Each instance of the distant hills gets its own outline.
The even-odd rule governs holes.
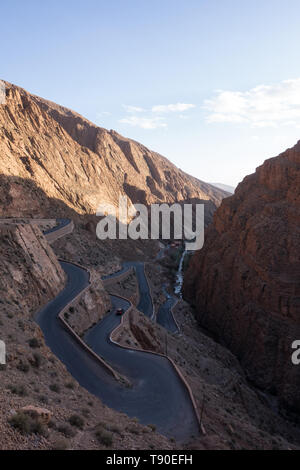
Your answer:
[[[220,183],[210,183],[214,186],[220,189],[233,194],[235,191],[235,187],[228,185]]]

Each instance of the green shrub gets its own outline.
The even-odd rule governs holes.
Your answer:
[[[30,361],[32,366],[36,368],[39,368],[42,363],[43,359],[41,354],[37,352],[36,352],[34,353],[33,354],[33,359]]]
[[[107,447],[109,447],[112,445],[113,441],[113,437],[111,433],[105,430],[101,427],[97,427],[95,434],[96,437],[99,443]]]
[[[69,442],[67,440],[63,439],[57,439],[52,445],[52,450],[63,451],[63,450],[67,450],[69,446]]]
[[[156,430],[156,425],[152,424],[149,424],[148,426],[154,433]]]
[[[75,388],[75,384],[74,383],[70,381],[71,382],[67,382],[65,385],[65,387],[69,389],[73,389]]]
[[[37,348],[41,347],[40,346],[40,343],[38,339],[34,337],[35,338],[31,338],[28,342],[30,347],[34,349]]]
[[[39,396],[39,401],[42,403],[47,404],[48,402],[48,397],[44,395],[40,395],[42,396]]]
[[[55,430],[56,428],[57,430],[57,424],[52,418],[48,423],[48,427]]]
[[[70,442],[65,439],[55,439],[57,440],[53,442],[52,446],[52,450],[66,450],[68,449],[70,444],[68,443]]]
[[[57,430],[61,433],[65,435],[66,437],[70,437],[70,438],[75,436],[76,434],[71,427],[67,424],[62,424],[58,426]]]
[[[28,363],[21,360],[17,366],[17,369],[25,373],[28,373],[30,368]]]
[[[10,418],[9,422],[11,426],[18,430],[18,431],[24,435],[29,434],[38,434],[46,437],[48,433],[45,427],[39,418],[34,418],[22,412],[18,412]]]
[[[18,413],[16,414],[10,418],[9,423],[9,424],[20,432],[25,435],[30,433],[30,417],[22,413]]]
[[[49,389],[54,392],[56,393],[60,393],[60,386],[57,384],[50,384]]]
[[[74,414],[69,418],[69,422],[71,425],[80,429],[83,429],[85,423],[84,422],[83,418],[81,416]]]
[[[122,432],[121,428],[120,428],[116,425],[114,424],[110,424],[112,425],[107,426],[107,430],[113,433],[120,434],[118,435],[122,436]]]
[[[46,429],[46,428],[40,419],[32,419],[31,428],[31,432],[37,434],[47,437],[48,436],[48,432]]]
[[[137,435],[139,434],[139,430],[137,426],[131,425],[132,426],[127,426],[126,430],[127,429],[130,433]]]
[[[22,384],[20,385],[10,385],[9,388],[13,394],[20,396],[27,396],[27,392],[26,387]]]

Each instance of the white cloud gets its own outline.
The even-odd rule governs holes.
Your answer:
[[[175,104],[161,105],[152,106],[152,112],[156,113],[160,113],[179,112],[183,112],[192,108],[196,108],[194,104],[179,103]]]
[[[132,114],[128,117],[125,117],[119,120],[120,123],[126,124],[131,126],[138,127],[145,129],[167,128],[166,118],[159,115],[168,113],[173,112],[181,113],[196,106],[194,104],[176,103],[178,104],[160,105],[154,106],[150,109],[145,109],[140,107],[128,105],[123,105],[128,114]],[[187,117],[183,114],[179,114],[179,118],[184,119]],[[140,116],[140,113],[146,113],[147,111],[147,115]]]
[[[250,124],[254,127],[276,127],[280,125],[296,126],[300,127],[300,78],[283,81],[277,84],[271,85],[260,85],[245,92],[233,91],[217,90],[215,97],[204,102],[204,108],[208,111],[207,122],[214,123],[218,122],[241,123],[246,123]]]
[[[99,117],[106,116],[110,116],[111,114],[111,112],[103,111],[102,112],[98,112],[97,115]]]
[[[119,120],[120,123],[127,124],[134,127],[139,127],[145,129],[152,129],[163,128],[167,127],[167,125],[162,117],[148,117],[134,116],[130,116],[130,117]]]
[[[123,105],[123,106],[129,114],[130,113],[138,113],[143,112],[146,110],[140,107],[129,105]]]

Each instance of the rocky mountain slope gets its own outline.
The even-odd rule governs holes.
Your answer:
[[[212,185],[229,193],[232,194],[235,192],[235,187],[233,186],[228,185],[221,183],[211,183]]]
[[[80,335],[106,314],[110,306],[109,299],[100,279],[101,275],[117,271],[124,259],[152,260],[157,251],[150,240],[144,243],[129,241],[123,243],[109,240],[100,243],[95,234],[95,220],[87,216],[94,213],[99,203],[105,201],[117,205],[119,193],[129,195],[133,202],[206,201],[207,221],[226,193],[184,174],[165,159],[137,143],[122,137],[114,132],[99,128],[73,112],[29,94],[20,88],[7,84],[7,104],[0,107],[0,217],[47,217],[68,216],[75,221],[75,230],[49,246],[38,227],[25,224],[0,224],[0,336],[7,344],[7,367],[0,370],[0,449],[104,449],[179,449],[182,445],[156,433],[154,425],[142,426],[136,420],[108,408],[76,383],[63,365],[47,347],[40,329],[34,321],[34,315],[40,306],[55,296],[64,285],[65,277],[56,256],[82,264],[91,270],[93,284],[63,315]],[[170,354],[182,369],[193,390],[200,412],[205,399],[204,421],[207,435],[199,437],[189,444],[198,448],[294,448],[300,441],[298,432],[268,407],[264,396],[251,389],[235,357],[200,331],[189,306],[180,302],[175,309],[181,331],[179,336],[168,335],[167,343]],[[280,190],[265,187],[257,197],[263,215],[265,209],[271,218],[279,197],[290,202],[291,211],[279,234],[296,226],[296,191],[284,191],[286,182],[278,177]],[[25,404],[46,407],[53,416],[44,432],[26,432],[12,426],[11,419]],[[136,312],[136,316],[121,337],[126,345],[150,338],[164,351],[167,332],[157,325],[153,325]],[[212,240],[216,231],[224,231],[229,250],[234,241],[225,232],[226,218],[231,210],[238,212],[238,205],[247,207],[246,192],[254,193],[250,185],[238,191],[238,201],[228,198],[223,216],[217,216],[217,228],[211,228]],[[297,306],[296,296],[281,313],[273,316],[284,326],[283,314],[292,329],[296,324]],[[153,268],[152,291],[160,290],[167,277],[162,265]],[[266,332],[266,348],[279,331],[261,315],[259,329]],[[297,263],[297,238],[290,237],[287,242],[292,277]],[[136,292],[136,282],[131,279],[123,285],[117,282],[115,289]],[[192,299],[197,287],[191,275],[188,289]],[[290,168],[283,171],[288,179],[296,178],[291,162]],[[281,282],[289,282],[288,292],[298,292],[294,279]],[[289,378],[289,396],[296,394],[295,381]],[[269,260],[258,257],[260,275]],[[240,213],[235,223],[238,228],[247,222]],[[216,252],[213,262],[218,265],[221,253]],[[286,344],[279,340],[279,355]],[[274,285],[270,284],[271,293],[267,297],[270,304]],[[259,367],[259,358],[252,365],[252,370]],[[280,273],[289,274],[288,270],[278,268]],[[235,259],[237,266],[242,259],[241,255]],[[236,330],[241,324],[232,320]],[[255,277],[251,271],[249,282]],[[255,217],[255,208],[249,203]],[[268,363],[265,369],[273,371]],[[163,300],[157,297],[155,304]]]
[[[108,131],[93,124],[74,112],[30,94],[19,87],[6,83],[6,104],[0,106],[0,210],[3,216],[42,216],[51,213],[65,214],[64,205],[79,214],[94,214],[100,203],[106,202],[117,206],[120,194],[129,196],[132,202],[150,203],[161,202],[188,201],[192,199],[203,200],[207,206],[207,214],[209,218],[227,193],[186,174],[177,168],[163,157],[132,140],[123,137],[114,131]]]
[[[28,224],[24,225],[20,224],[16,225],[0,224],[0,254],[1,258],[0,277],[1,307],[7,303],[22,311],[31,309],[34,311],[48,300],[57,295],[64,285],[65,279],[65,274],[52,250],[40,230],[37,226]],[[9,306],[5,307],[6,313],[9,313]]]
[[[149,427],[142,426],[134,420],[105,406],[95,397],[79,386],[67,371],[65,366],[55,357],[45,343],[42,332],[34,320],[34,314],[46,303],[58,294],[65,284],[66,277],[53,251],[40,230],[36,225],[2,223],[0,227],[0,339],[6,343],[6,366],[0,365],[0,450],[83,449],[104,449],[113,447],[118,449],[141,448],[171,449],[175,446],[166,438],[156,433]],[[85,323],[94,323],[110,306],[108,295],[104,290],[100,278],[92,273],[92,279],[97,278],[70,312],[71,321],[79,331],[85,327]],[[52,417],[48,425],[37,423],[33,429],[29,428],[29,422],[20,412],[24,406],[30,406],[46,408]]]
[[[291,362],[291,345],[294,340],[300,339],[300,142],[296,146],[275,158],[268,160],[238,186],[234,196],[225,199],[215,214],[213,223],[207,231],[204,248],[193,257],[185,278],[184,295],[196,306],[199,322],[211,331],[237,355],[251,380],[257,385],[272,393],[278,394],[284,404],[295,410],[300,411],[300,369]]]

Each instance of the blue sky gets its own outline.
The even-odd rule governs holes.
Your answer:
[[[225,183],[235,185],[267,158],[274,156],[295,144],[300,138],[300,4],[299,0],[71,0],[49,0],[44,2],[33,0],[11,0],[1,4],[1,78],[21,86],[34,93],[76,110],[98,125],[115,130],[142,143],[164,155],[185,171],[205,181]]]

